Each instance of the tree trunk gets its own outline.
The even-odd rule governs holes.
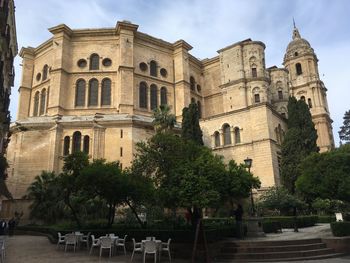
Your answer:
[[[126,201],[127,205],[129,206],[135,216],[137,220],[143,229],[144,227],[145,229],[145,225],[139,217],[135,209],[127,199]]]
[[[81,228],[81,224],[82,225],[76,211],[75,210],[71,204],[70,201],[69,197],[67,197],[66,199],[65,197],[65,202],[66,204],[70,209],[72,213],[73,217],[76,222],[78,226],[78,228]]]

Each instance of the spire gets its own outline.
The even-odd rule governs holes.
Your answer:
[[[295,39],[300,39],[301,37],[299,32],[297,28],[296,27],[294,17],[293,18],[293,33],[292,37],[293,41]]]

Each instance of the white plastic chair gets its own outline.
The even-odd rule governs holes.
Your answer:
[[[100,237],[100,252],[99,256],[100,258],[102,254],[102,250],[105,249],[109,249],[109,257],[111,257],[112,251],[112,239],[109,237]]]
[[[66,234],[65,237],[65,253],[67,249],[68,244],[69,245],[73,245],[74,251],[75,253],[77,243],[77,239],[75,235],[73,234]]]
[[[91,235],[92,242],[91,244],[90,253],[88,254],[91,254],[94,247],[99,247],[100,245],[100,241],[97,237],[97,240],[94,235]]]
[[[168,252],[169,260],[169,262],[171,262],[171,258],[170,247],[171,238],[169,238],[167,242],[162,242],[161,244],[159,256],[159,260],[160,262],[161,254],[164,251]]]
[[[127,235],[125,235],[124,238],[118,238],[117,242],[116,243],[116,249],[117,251],[117,247],[123,247],[125,256],[126,254],[126,250],[125,246]]]
[[[133,259],[133,257],[135,252],[139,252],[142,253],[143,247],[142,248],[142,243],[140,242],[137,243],[134,238],[132,238],[133,244],[133,250],[131,258],[131,263]]]
[[[5,241],[3,238],[0,242],[0,260],[1,260],[0,262],[3,263],[5,262]]]
[[[62,244],[64,245],[65,243],[65,235],[63,235],[59,232],[58,231],[58,236],[57,249],[59,245]]]
[[[155,240],[155,237],[146,237],[146,240]]]
[[[343,220],[342,213],[335,213],[337,223],[338,222],[342,222]]]
[[[156,263],[157,261],[157,245],[155,241],[152,241],[146,240],[144,244],[143,259],[143,263],[145,263],[146,254],[154,254],[154,262]]]
[[[92,232],[90,232],[89,231],[87,235],[83,235],[80,240],[80,243],[86,243],[88,251],[89,249],[89,241],[91,233]]]

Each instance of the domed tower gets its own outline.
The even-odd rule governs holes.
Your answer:
[[[318,136],[317,142],[321,152],[328,151],[334,147],[334,143],[331,123],[332,123],[329,112],[326,94],[327,90],[324,84],[320,79],[318,70],[317,57],[309,42],[301,37],[299,31],[294,25],[292,40],[288,45],[283,64],[288,71],[289,76],[290,94],[294,96],[298,99],[304,100],[309,106],[313,121],[317,130]]]

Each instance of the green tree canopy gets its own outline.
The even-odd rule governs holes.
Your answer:
[[[175,115],[171,114],[170,111],[170,107],[167,105],[160,105],[160,107],[154,109],[153,112],[154,121],[152,122],[157,133],[158,132],[161,132],[171,130],[173,129],[176,122],[176,118]]]
[[[312,121],[311,115],[307,105],[303,100],[297,101],[295,97],[290,97],[288,103],[288,129],[281,147],[281,173],[282,183],[289,192],[293,194],[295,193],[295,182],[301,173],[299,166],[302,160],[310,154],[319,150],[316,143],[317,139],[317,132]]]
[[[301,175],[296,182],[297,189],[305,198],[309,202],[317,198],[326,199],[335,199],[350,202],[350,145],[345,145],[330,152],[318,153],[314,153],[301,162]]]
[[[348,111],[346,111],[343,118],[343,126],[340,127],[339,135],[341,142],[350,143],[350,110]]]
[[[203,137],[202,131],[199,124],[199,114],[198,107],[196,103],[191,103],[189,106],[184,108],[182,114],[182,137],[186,140],[191,140],[195,142],[200,145],[204,145],[202,135]]]

